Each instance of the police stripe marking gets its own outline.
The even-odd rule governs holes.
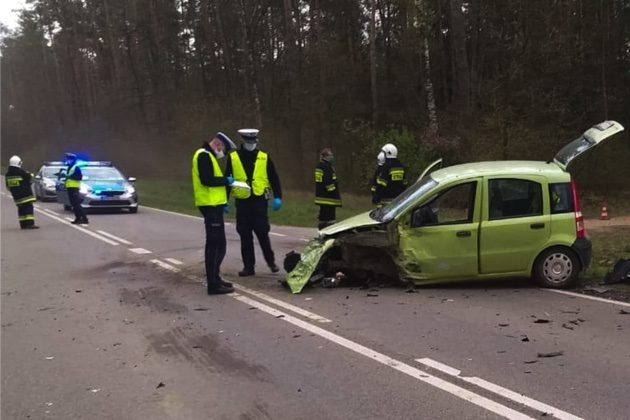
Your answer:
[[[121,243],[126,245],[130,245],[133,243],[124,239],[109,233],[101,230],[97,230],[97,232],[104,236],[108,237]]]
[[[566,420],[584,420],[578,417],[554,407],[533,399],[521,394],[502,387],[477,377],[463,377],[459,376],[461,371],[457,369],[428,358],[422,358],[415,361],[455,377],[501,396],[559,419]]]
[[[143,248],[129,248],[129,252],[130,251],[137,254],[150,254],[153,252]]]
[[[532,420],[535,419],[501,404],[435,376],[357,343],[331,332],[273,308],[253,299],[238,294],[231,297],[285,322],[289,323],[356,353],[375,361],[430,385],[506,418],[520,420]]]

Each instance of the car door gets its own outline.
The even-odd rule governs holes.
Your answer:
[[[478,275],[478,239],[480,204],[481,178],[475,178],[453,184],[439,192],[437,196],[428,203],[415,208],[405,217],[401,219],[398,226],[399,242],[399,262],[405,271],[412,273],[415,278],[427,280],[455,278],[462,278]]]
[[[523,272],[529,269],[531,263],[548,241],[551,229],[549,210],[548,187],[546,178],[538,176],[500,177],[485,178],[483,200],[483,215],[481,220],[479,250],[480,274],[493,274]]]

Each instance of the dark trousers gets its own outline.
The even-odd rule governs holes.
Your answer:
[[[75,216],[75,220],[83,220],[87,219],[85,211],[81,205],[82,200],[79,192],[79,188],[67,188],[68,197],[73,210]]]
[[[329,205],[319,205],[320,209],[319,208],[318,223],[318,228],[321,229],[334,223],[336,219],[336,207]]]
[[[33,202],[29,203],[17,205],[19,223],[21,228],[23,228],[34,225],[34,213]]]
[[[224,206],[200,206],[199,209],[204,218],[206,238],[205,249],[205,266],[208,289],[217,288],[220,284],[221,279],[220,274],[220,267],[226,253],[226,240],[223,213]]]
[[[267,200],[254,200],[245,202],[237,202],[236,209],[236,228],[241,240],[241,252],[244,268],[247,270],[253,270],[255,265],[255,257],[253,237],[253,233],[255,233],[262,250],[265,260],[269,266],[275,264],[275,256],[270,244],[269,234],[270,228],[267,211]]]

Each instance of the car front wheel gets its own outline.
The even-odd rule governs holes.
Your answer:
[[[566,288],[574,284],[577,280],[580,269],[580,263],[575,253],[568,248],[562,247],[554,247],[546,250],[540,254],[535,263],[533,271],[533,277],[541,286],[551,288]]]

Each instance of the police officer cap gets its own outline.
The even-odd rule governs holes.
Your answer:
[[[241,136],[244,141],[249,142],[258,142],[258,136],[259,130],[257,129],[242,129],[238,130],[238,132]]]
[[[65,158],[68,160],[75,160],[77,159],[77,155],[73,153],[65,153]]]
[[[216,132],[218,133],[214,136],[218,139],[224,144],[227,150],[229,150],[236,149],[236,145],[234,143],[227,135],[222,132]]]

